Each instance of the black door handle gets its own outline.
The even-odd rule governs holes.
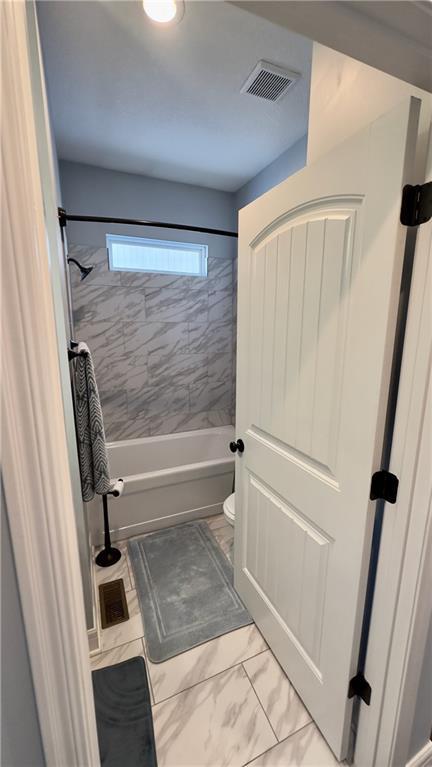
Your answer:
[[[233,441],[229,443],[229,447],[232,453],[233,452],[234,453],[238,451],[239,454],[243,453],[245,448],[244,443],[241,438],[236,441]]]

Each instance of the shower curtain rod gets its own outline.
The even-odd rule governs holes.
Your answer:
[[[66,227],[68,221],[78,221],[94,223],[117,224],[172,229],[184,231],[188,231],[237,238],[239,233],[231,231],[204,227],[190,226],[179,224],[164,222],[112,217],[88,216],[68,214],[64,208],[58,208],[58,217],[59,223],[62,228]]]

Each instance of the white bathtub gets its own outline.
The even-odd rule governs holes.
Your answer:
[[[231,493],[234,467],[234,457],[229,450],[229,442],[235,437],[232,425],[167,435],[108,443],[110,469],[113,477],[123,477],[125,484],[123,494],[118,500],[109,496],[109,512],[112,540],[119,540],[142,533],[221,512],[224,499]],[[103,533],[101,501],[99,497],[89,505],[89,523],[92,543],[96,545],[103,543]]]

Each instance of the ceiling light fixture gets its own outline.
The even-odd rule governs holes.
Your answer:
[[[144,11],[151,20],[160,23],[167,23],[171,22],[176,18],[178,11],[177,2],[174,0],[143,0]]]

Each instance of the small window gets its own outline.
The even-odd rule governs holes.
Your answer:
[[[169,241],[146,238],[110,235],[106,235],[110,270],[145,272],[194,276],[207,276],[207,246],[199,244]]]

